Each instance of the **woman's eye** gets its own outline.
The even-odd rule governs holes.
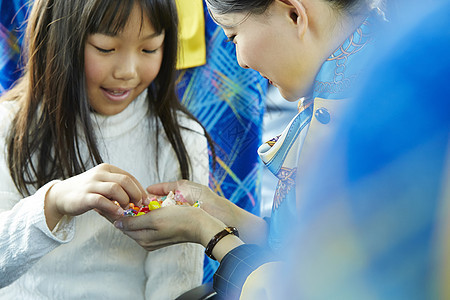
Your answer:
[[[95,46],[95,47],[99,52],[104,53],[110,53],[114,51],[114,49],[106,49],[98,47]]]
[[[226,41],[226,42],[230,42],[234,43],[234,38],[235,40],[236,35],[231,35],[233,36],[229,36],[227,40]]]

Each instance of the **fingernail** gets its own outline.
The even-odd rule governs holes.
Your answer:
[[[147,197],[143,200],[143,205],[149,205],[150,201],[150,199],[151,198]]]
[[[137,206],[140,206],[138,207],[142,206],[143,201],[141,200],[137,203]]]
[[[116,213],[118,214],[116,215],[123,216],[124,212],[124,210],[120,207],[119,206]]]
[[[122,221],[118,220],[114,222],[114,226],[119,229],[123,229],[123,225]]]

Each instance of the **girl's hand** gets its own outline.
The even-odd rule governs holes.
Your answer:
[[[146,192],[137,180],[130,174],[114,166],[107,164],[101,164],[81,174],[57,183],[47,192],[45,203],[45,214],[48,226],[52,230],[64,215],[74,216],[82,214],[92,209],[94,209],[106,217],[112,220],[116,219],[123,215],[123,209],[131,202],[140,205],[147,197]],[[117,206],[113,201],[117,201],[121,207]]]
[[[205,246],[214,235],[225,227],[225,224],[219,220],[211,216],[201,208],[185,206],[175,206],[164,207],[151,211],[144,215],[136,217],[124,217],[115,221],[115,226],[120,229],[127,235],[133,239],[146,250],[150,251],[178,243],[187,242],[199,243]]]

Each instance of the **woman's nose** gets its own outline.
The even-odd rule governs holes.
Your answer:
[[[239,50],[238,49],[237,45],[236,48],[236,53],[237,61],[240,66],[245,69],[249,69],[248,65],[245,63]]]
[[[137,75],[137,63],[135,58],[131,55],[126,55],[128,56],[123,56],[119,57],[114,70],[113,76],[115,79],[124,80],[130,80],[136,77]]]

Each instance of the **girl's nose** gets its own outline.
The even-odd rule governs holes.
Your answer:
[[[117,62],[113,73],[113,77],[116,79],[123,80],[130,80],[136,77],[137,75],[137,64],[133,56],[127,56],[125,57],[123,56],[119,58]]]

